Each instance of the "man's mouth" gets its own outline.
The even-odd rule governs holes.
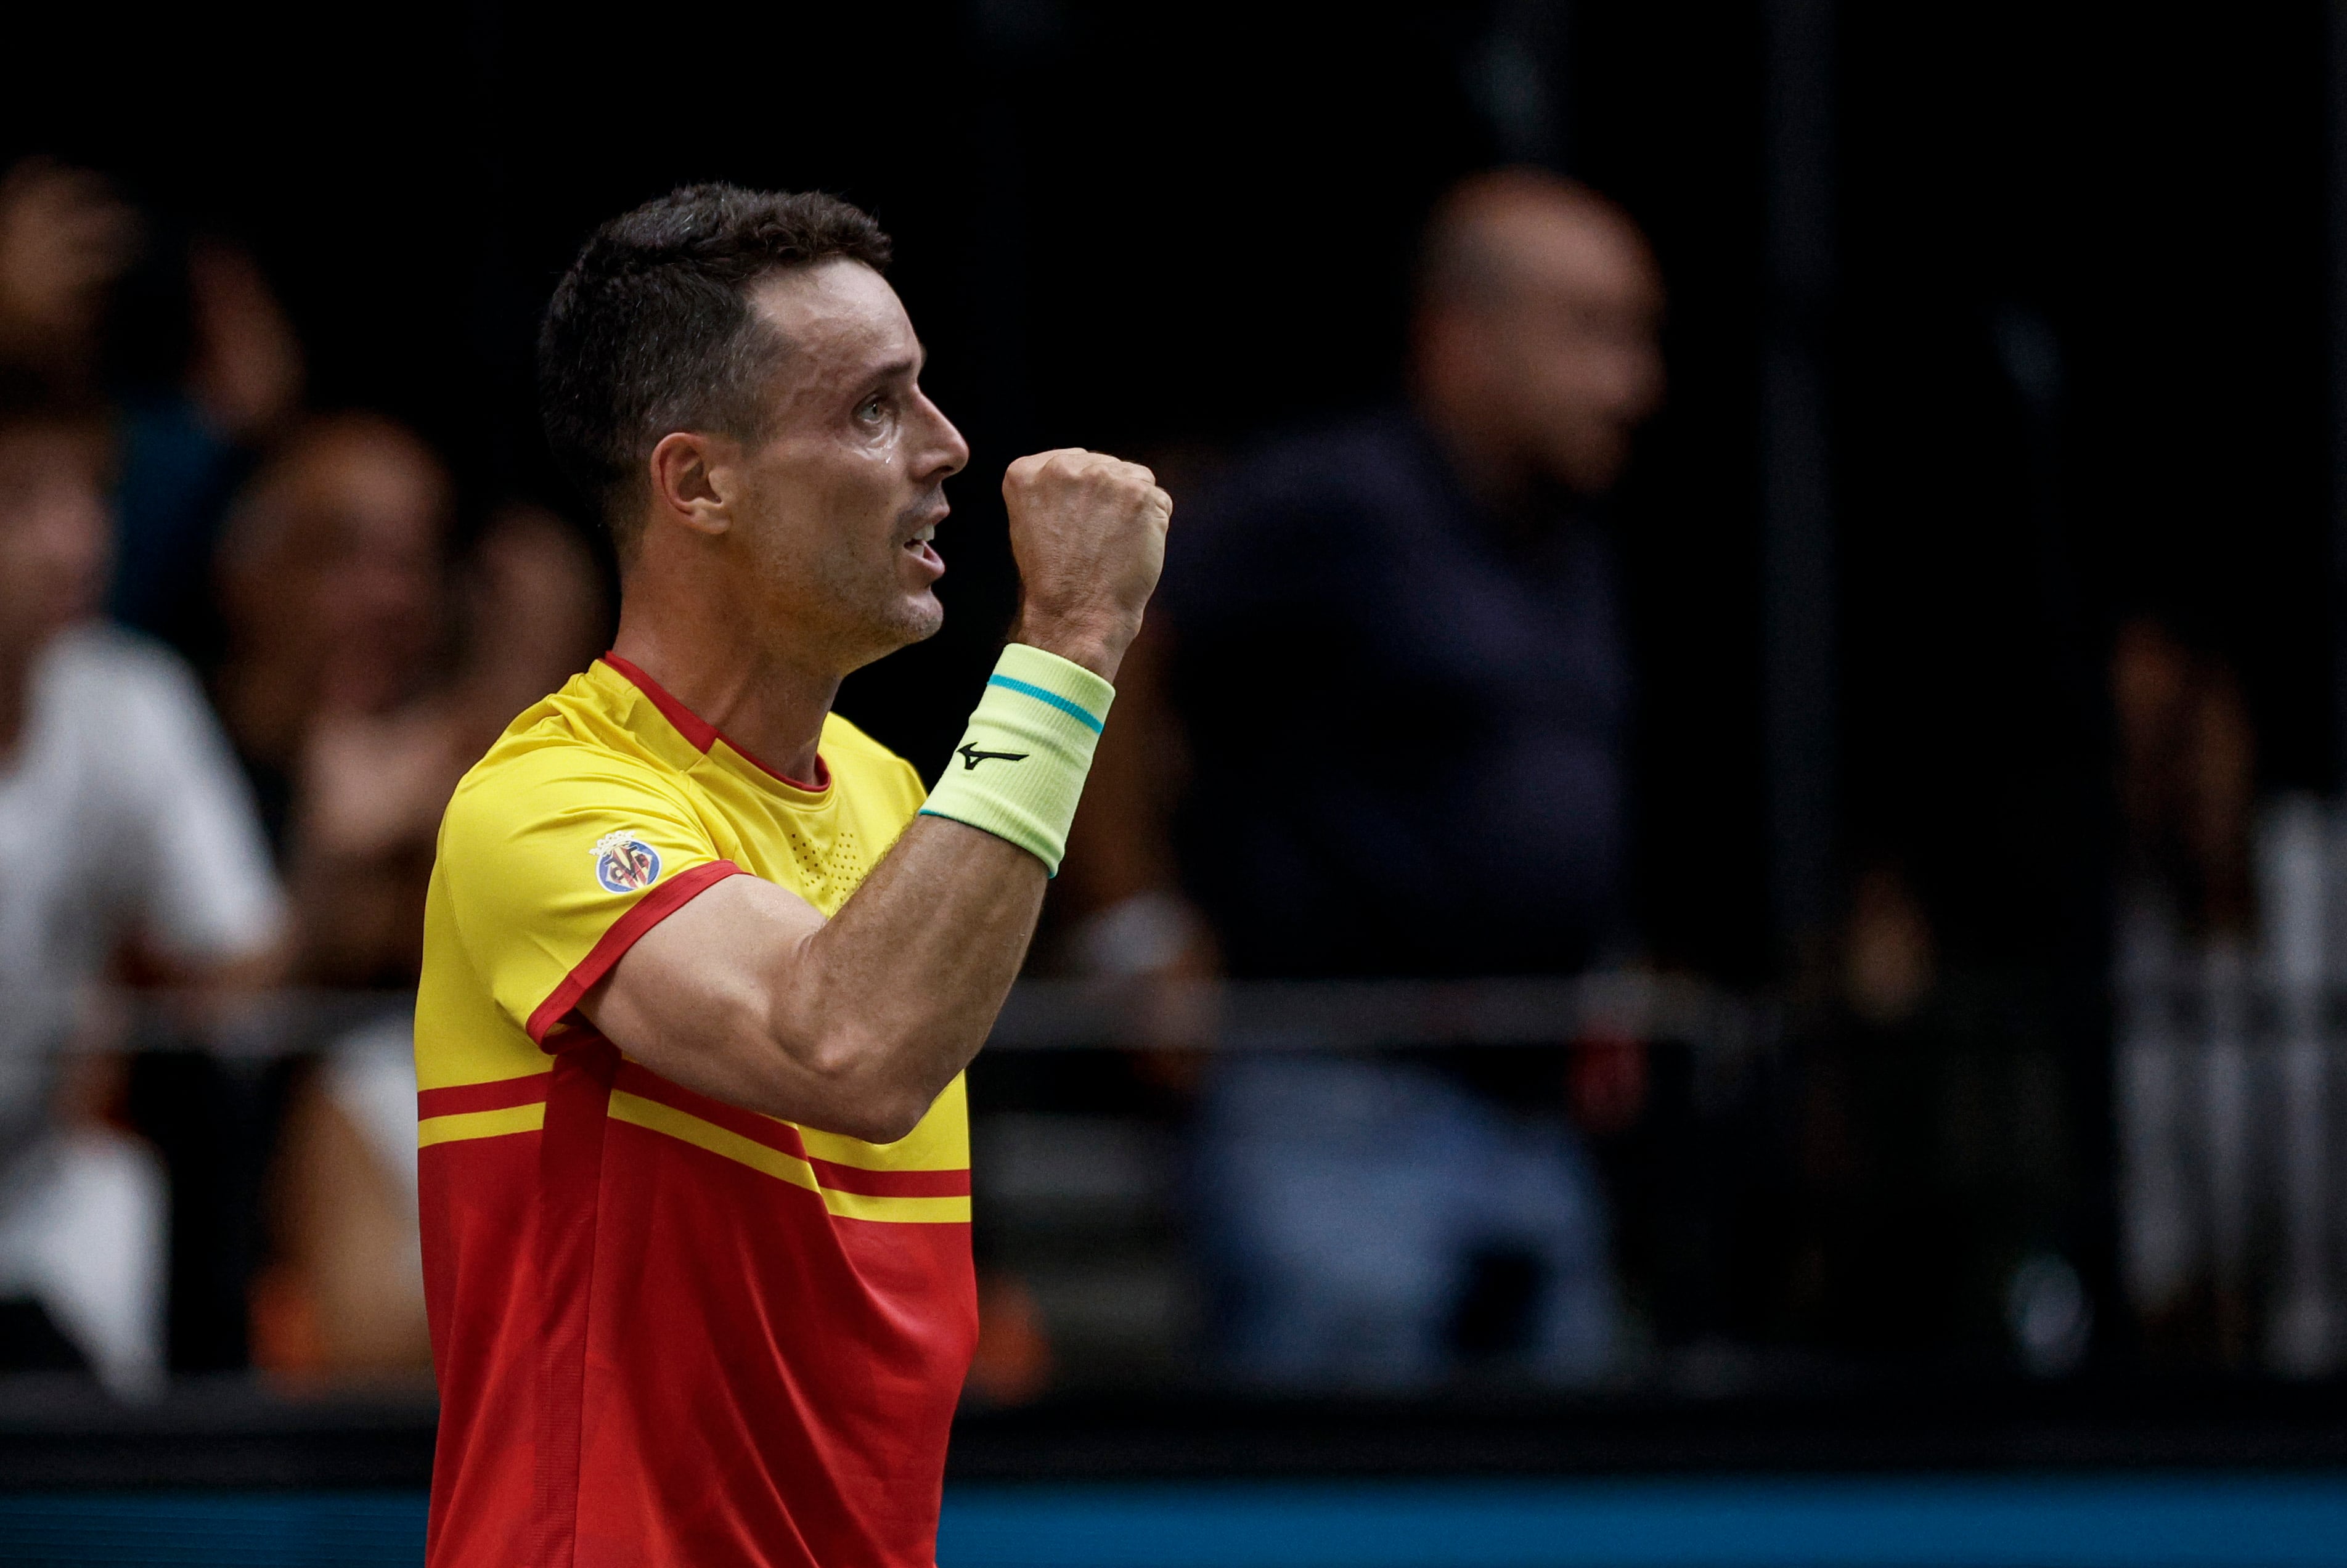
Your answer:
[[[921,528],[908,538],[903,547],[911,550],[933,542],[935,537],[937,525],[933,523]]]

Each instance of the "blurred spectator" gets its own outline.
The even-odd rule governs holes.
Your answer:
[[[452,484],[435,455],[407,430],[376,415],[351,415],[319,419],[294,434],[236,502],[222,539],[217,571],[228,642],[214,683],[220,708],[285,865],[301,916],[295,973],[314,984],[398,985],[412,978],[420,945],[420,914],[436,815],[469,761],[436,695],[448,684],[453,609],[445,553],[453,514]]]
[[[24,160],[0,177],[0,360],[64,398],[109,400],[118,546],[107,606],[117,620],[193,651],[209,632],[208,562],[228,496],[255,447],[283,424],[298,403],[304,377],[303,353],[284,313],[250,256],[218,239],[170,245],[102,176],[38,159]],[[141,321],[137,354],[109,353],[109,328],[136,269],[170,302],[170,324]],[[152,364],[157,341],[185,349]]]
[[[2123,999],[2157,999],[2122,1009],[2116,1066],[2125,1266],[2129,1293],[2145,1326],[2148,1350],[2158,1358],[2238,1364],[2254,1350],[2246,1169],[2258,1139],[2250,1107],[2245,1014],[2257,916],[2251,851],[2256,800],[2254,736],[2238,680],[2223,660],[2188,645],[2157,620],[2139,616],[2120,628],[2111,662],[2124,850],[2117,887],[2116,967]],[[2188,1045],[2168,1024],[2169,994],[2179,986],[2205,998],[2202,1036]]]
[[[1854,881],[1843,950],[1842,975],[1843,1001],[1860,1022],[1879,1029],[1895,1028],[1910,1020],[1929,999],[1938,982],[1937,935],[1905,876],[1888,864],[1868,866]]]
[[[1838,952],[1838,995],[1807,994],[1796,1004],[1784,1059],[1793,1096],[1798,1181],[1778,1215],[1791,1246],[1779,1330],[1876,1353],[1958,1358],[2051,1376],[2073,1371],[2086,1352],[2094,1309],[2075,1265],[2068,1200],[2077,1183],[2062,1038],[2050,1020],[2039,976],[1996,966],[1951,946],[1909,865],[1893,854],[1864,856],[1851,883]]]
[[[141,220],[100,175],[36,159],[16,165],[0,178],[0,350],[15,367],[35,374],[51,396],[88,401],[99,393],[99,338],[115,286],[136,261],[143,239]]]
[[[1827,1340],[1876,1349],[2009,1355],[2041,1375],[2071,1371],[2086,1353],[2099,1303],[2073,1259],[2084,1255],[2075,1194],[2094,1180],[2079,1164],[2076,1060],[2096,1042],[2054,1004],[2061,958],[2046,948],[1999,952],[1981,939],[2031,929],[2030,886],[2004,880],[2006,906],[1968,921],[1948,846],[1961,830],[1937,821],[1905,836],[1941,873],[1922,875],[1907,856],[1877,857],[1854,879],[1842,951],[1840,1008],[1807,1009],[1790,1051],[1802,1086],[1803,1240],[1792,1308]],[[2115,1110],[2126,1285],[2157,1355],[2235,1361],[2252,1351],[2250,1170],[2270,1164],[2273,1119],[2255,1110],[2250,990],[2266,959],[2258,948],[2253,734],[2239,682],[2226,661],[2147,616],[2121,625],[2107,663],[2121,836],[2115,895]],[[1973,654],[1978,686],[1993,691],[1993,669]],[[2016,745],[1991,761],[2014,768],[2026,753]]]
[[[430,1351],[423,1288],[415,1163],[416,1090],[411,1016],[403,1007],[335,1041],[289,1095],[265,1197],[268,1260],[250,1286],[251,1362],[265,1371],[294,1382],[412,1377],[429,1373]]]
[[[0,908],[0,1360],[17,1367],[85,1363],[119,1391],[146,1388],[162,1370],[164,1179],[145,1147],[106,1124],[106,1075],[85,1056],[67,1072],[60,1050],[104,1043],[90,1023],[92,990],[110,969],[186,985],[266,978],[284,909],[246,789],[192,675],[163,648],[88,620],[108,555],[108,436],[102,413],[68,416],[32,400],[0,404],[0,813],[24,845]]]
[[[112,584],[101,598],[118,622],[157,635],[207,664],[215,646],[210,559],[226,502],[257,446],[273,435],[299,401],[304,360],[289,323],[249,257],[217,240],[198,242],[131,203],[113,182],[96,172],[35,157],[0,174],[0,368],[56,401],[88,408],[108,449],[114,530]],[[241,1366],[245,1358],[243,1287],[251,1265],[253,1203],[282,1076],[252,1063],[227,1066],[196,1049],[144,1051],[128,1071],[123,1102],[140,1130],[162,1150],[171,1173],[171,1361],[190,1370]]]
[[[1619,208],[1583,186],[1517,169],[1471,179],[1440,203],[1425,241],[1411,339],[1410,405],[1273,446],[1183,516],[1145,639],[1120,681],[1119,712],[1078,825],[1067,889],[1089,914],[1071,943],[1082,964],[1112,974],[1227,971],[1249,977],[1575,972],[1605,956],[1622,939],[1628,673],[1613,555],[1598,509],[1662,393],[1660,279],[1645,241]],[[1462,1340],[1498,1338],[1532,1377],[1572,1383],[1605,1371],[1617,1337],[1604,1204],[1563,1108],[1564,1075],[1551,1052],[1225,1061],[1211,1073],[1201,1122],[1204,1242],[1221,1289],[1224,1348],[1240,1376],[1283,1384],[1410,1385],[1450,1371]]]
[[[508,722],[593,659],[605,630],[600,583],[584,543],[556,517],[528,507],[500,512],[456,569],[446,563],[453,488],[438,460],[410,432],[376,415],[321,418],[293,435],[239,500],[223,539],[219,570],[229,642],[217,683],[221,705],[273,823],[299,916],[294,972],[313,984],[404,988],[415,978],[423,901],[440,816],[456,783]],[[252,1357],[265,1368],[297,1377],[392,1374],[429,1369],[414,1194],[415,1081],[405,1009],[338,1042],[290,1099],[272,1188],[272,1262],[252,1286]]]
[[[2239,681],[2223,662],[2190,649],[2157,620],[2139,617],[2122,626],[2112,653],[2112,689],[2119,746],[2119,795],[2126,835],[2122,902],[2130,920],[2159,928],[2158,937],[2147,930],[2136,940],[2239,942],[2248,937],[2252,918],[2250,846],[2255,783],[2254,739]]]
[[[473,731],[465,762],[467,768],[513,721],[591,663],[609,642],[610,611],[601,577],[579,533],[548,510],[515,504],[495,515],[465,564],[459,599],[464,633],[454,707],[458,722]]]

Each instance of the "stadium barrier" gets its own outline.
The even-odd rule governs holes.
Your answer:
[[[1031,1255],[1117,1253],[1124,1261],[1058,1293],[1074,1322],[1067,1369],[1076,1388],[1188,1381],[1180,1343],[1195,1327],[1195,1301],[1182,1301],[1178,1118],[1137,1108],[1131,1093],[1068,1094],[1063,1082],[1098,1083],[1107,1063],[1192,1054],[1538,1048],[1626,1041],[1645,1054],[1649,1094],[1670,1094],[1676,1151],[1621,1157],[1680,1159],[1701,1144],[1713,1189],[1688,1201],[1718,1206],[1768,1173],[1733,1169],[1736,1160],[1782,1159],[1771,1127],[1807,1027],[1778,1000],[1676,976],[1618,972],[1573,979],[1197,982],[1033,979],[1015,988],[997,1023],[974,1094],[974,1135],[984,1169],[979,1219]],[[2338,1369],[2347,1333],[2347,993],[2222,954],[2189,963],[2130,968],[2115,984],[2113,1069],[2119,1253],[2131,1305],[2147,1324],[2192,1307],[2218,1319],[2219,1363],[2305,1378]],[[114,989],[75,997],[14,993],[0,1009],[0,1057],[22,1058],[43,1037],[136,1053],[200,1053],[244,1069],[331,1053],[355,1039],[393,1045],[412,1004],[405,993],[280,990],[238,997]],[[1628,1225],[1687,1224],[1686,1211],[1627,1217]],[[1092,1233],[1085,1249],[1059,1246],[1069,1227]]]

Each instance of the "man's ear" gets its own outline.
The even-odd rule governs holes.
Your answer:
[[[730,528],[731,453],[723,438],[695,432],[672,432],[656,444],[648,464],[655,519],[671,521],[708,536],[721,535]]]

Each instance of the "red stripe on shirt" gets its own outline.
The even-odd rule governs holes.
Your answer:
[[[419,1091],[418,1097],[418,1120],[450,1114],[493,1111],[543,1102],[547,1098],[550,1080],[548,1073],[538,1072],[517,1078]]]
[[[876,1196],[969,1196],[970,1192],[969,1169],[876,1171],[840,1164],[809,1155],[795,1126],[736,1107],[671,1082],[632,1061],[622,1062],[614,1088],[680,1110],[757,1143],[808,1162],[821,1185],[835,1191]]]
[[[553,1066],[539,1163],[539,1223],[535,1249],[540,1307],[533,1484],[534,1563],[568,1564],[574,1561],[579,1486],[589,1301],[610,1091],[620,1052],[601,1039],[559,1053]]]
[[[671,1082],[632,1061],[623,1062],[614,1085],[618,1090],[679,1110],[770,1148],[803,1160],[808,1156],[795,1127],[761,1114],[738,1108]]]
[[[809,1158],[820,1184],[832,1191],[882,1197],[966,1197],[971,1194],[970,1173],[967,1168],[951,1170],[872,1170]]]
[[[815,781],[809,784],[773,768],[700,717],[635,664],[614,652],[607,652],[601,660],[644,693],[666,720],[700,752],[706,754],[717,740],[724,740],[730,749],[765,774],[795,789],[813,794],[822,794],[830,787],[831,778],[827,765],[818,753]]]
[[[727,877],[747,873],[730,861],[721,860],[692,867],[643,893],[603,934],[586,957],[532,1013],[525,1028],[532,1040],[542,1045],[546,1034],[574,1009],[582,997],[647,932],[709,886]]]

